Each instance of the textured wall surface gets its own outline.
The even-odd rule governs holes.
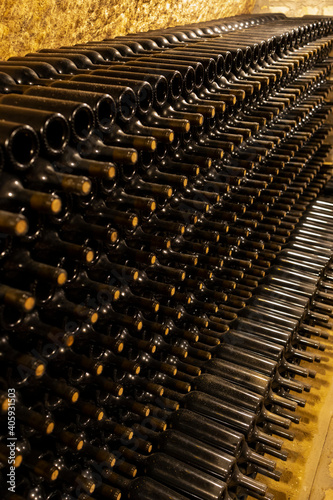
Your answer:
[[[49,48],[93,40],[100,40],[106,37],[111,37],[128,33],[166,27],[174,25],[200,21],[250,12],[256,0],[100,0],[0,0],[0,59],[6,59],[11,56],[24,54],[44,48]]]
[[[333,0],[256,0],[255,6],[253,12],[261,13],[262,12],[280,12],[290,17],[299,17],[305,15],[322,15],[333,16]]]

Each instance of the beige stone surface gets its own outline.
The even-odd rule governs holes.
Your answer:
[[[317,378],[307,380],[311,385],[311,392],[305,396],[307,401],[306,407],[297,409],[297,413],[301,418],[300,425],[292,424],[290,430],[296,435],[293,442],[285,441],[284,450],[288,452],[288,458],[287,462],[278,461],[278,468],[282,473],[281,480],[277,483],[258,474],[257,479],[267,484],[270,492],[274,494],[275,500],[333,500],[333,466],[330,462],[333,458],[333,336],[331,331],[330,339],[322,342],[326,345],[326,351],[322,355],[322,363],[314,365],[302,362],[303,366],[317,370]],[[255,500],[250,496],[248,500]],[[301,381],[305,379],[297,378]]]
[[[261,13],[268,12],[279,12],[283,13],[289,17],[300,17],[304,15],[318,15],[333,16],[333,0],[256,0],[255,6],[253,12]]]
[[[332,417],[330,424],[325,440],[320,459],[316,470],[316,474],[313,483],[309,500],[333,500],[333,419]]]
[[[98,40],[123,34],[206,20],[250,12],[256,0],[116,0],[0,0],[0,59],[6,59],[11,56],[21,55],[44,48],[53,48],[59,46],[85,42],[91,40]]]

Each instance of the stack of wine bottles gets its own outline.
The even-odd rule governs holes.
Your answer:
[[[316,370],[307,368],[300,361],[319,362],[333,319],[333,204],[333,165],[328,161],[331,105],[330,99],[333,34],[333,19],[322,17],[286,18],[283,14],[254,14],[45,50],[0,62],[0,217],[1,315],[0,380],[1,415],[0,462],[2,470],[0,489],[4,500],[195,500],[227,500],[243,498],[273,499],[265,484],[256,479],[257,472],[279,481],[279,461],[287,459],[283,440],[293,440],[291,425],[300,422],[296,407],[304,405]]]

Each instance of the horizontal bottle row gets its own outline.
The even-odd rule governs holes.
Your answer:
[[[0,205],[0,305],[1,338],[0,399],[0,466],[4,472],[0,485],[5,500],[115,499],[230,500],[250,495],[260,499],[272,498],[265,485],[255,478],[257,472],[279,481],[278,460],[287,460],[283,439],[293,440],[292,424],[298,424],[297,406],[304,406],[316,370],[302,366],[299,361],[319,362],[332,321],[332,257],[331,163],[327,163],[330,112],[332,25],[331,19],[288,19],[281,15],[255,15],[203,23],[48,50],[0,63],[1,160],[3,167]],[[8,422],[18,441],[8,448]],[[15,477],[16,491],[9,490],[11,475]]]

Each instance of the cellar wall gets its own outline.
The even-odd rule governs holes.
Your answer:
[[[255,0],[202,0],[194,2],[191,0],[43,0],[0,0],[0,59],[6,59],[12,56],[23,55],[29,52],[34,52],[46,47],[50,48],[95,40],[151,29],[163,28],[167,26],[189,23],[251,12],[254,4]]]
[[[300,17],[306,15],[318,15],[333,16],[333,4],[332,0],[256,0],[254,8],[252,12],[258,13],[273,12],[280,12],[289,17]]]

